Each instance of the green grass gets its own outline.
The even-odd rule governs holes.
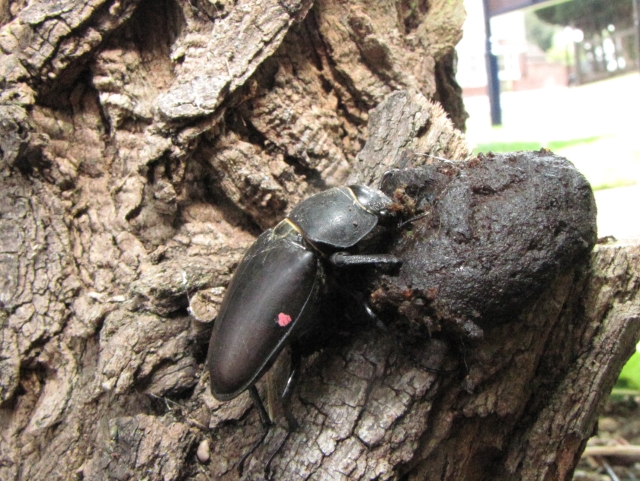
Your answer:
[[[497,152],[495,153],[505,152],[524,151],[539,150],[544,147],[554,151],[561,149],[578,145],[591,143],[603,138],[600,136],[592,136],[590,137],[574,139],[552,140],[545,143],[545,145],[539,142],[531,141],[501,141],[479,144],[474,151],[474,155],[481,152]]]
[[[599,183],[592,187],[594,191],[609,189],[620,187],[625,187],[638,184],[638,182],[634,180],[630,179],[624,179],[620,179],[608,182],[603,182]]]
[[[578,145],[587,144],[600,140],[604,136],[593,136],[589,137],[576,139],[558,140],[548,142],[547,147],[552,150],[558,150]]]
[[[568,158],[585,176],[595,190],[600,190],[637,184],[640,179],[640,154],[636,145],[630,145],[631,141],[627,138],[620,138],[609,134],[575,138],[559,138],[543,142],[527,140],[510,140],[509,137],[513,137],[513,132],[504,131],[500,128],[495,128],[492,141],[478,144],[474,150],[474,154],[482,152],[493,152],[497,153],[506,152],[539,150],[544,147],[548,148],[558,155]]]
[[[474,154],[490,152],[499,153],[506,152],[539,150],[543,147],[539,142],[517,141],[510,141],[508,142],[495,142],[480,144],[474,150]]]
[[[625,365],[621,373],[615,386],[616,389],[621,389],[640,390],[640,354],[636,349],[636,351]]]
[[[595,190],[640,183],[640,137],[637,132],[638,114],[640,110],[640,100],[639,75],[635,72],[627,75],[572,88],[553,88],[516,92],[506,92],[501,95],[503,126],[493,128],[490,123],[489,106],[487,97],[465,97],[465,106],[470,116],[467,122],[467,137],[471,145],[478,145],[474,152],[506,152],[522,150],[538,150],[545,146],[556,154],[567,158],[583,173]]]

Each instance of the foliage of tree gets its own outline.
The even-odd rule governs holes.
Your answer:
[[[546,52],[553,46],[553,38],[559,28],[542,20],[532,12],[526,12],[524,17],[525,23],[526,37],[528,41],[536,45]]]
[[[587,38],[601,32],[611,24],[618,28],[630,28],[633,24],[632,0],[572,0],[540,9],[535,12],[538,18],[548,23],[565,26],[571,26],[581,29]]]

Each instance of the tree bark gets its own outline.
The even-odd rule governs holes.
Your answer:
[[[0,171],[0,479],[237,479],[236,463],[260,435],[258,417],[246,393],[226,404],[212,399],[203,365],[212,324],[229,278],[243,253],[262,229],[275,225],[298,200],[329,186],[352,182],[373,183],[387,167],[406,165],[408,151],[418,152],[426,165],[433,156],[461,160],[469,154],[461,132],[465,115],[451,68],[464,14],[460,1],[407,2],[264,1],[89,0],[77,1],[4,2],[1,18]],[[639,337],[638,246],[601,246],[584,263],[559,271],[514,324],[503,324],[460,353],[472,363],[456,373],[426,371],[407,361],[390,335],[369,330],[305,360],[303,380],[293,403],[300,426],[271,463],[278,479],[568,479],[595,424],[597,410]],[[277,428],[247,462],[246,479],[262,479],[265,462],[285,433]]]

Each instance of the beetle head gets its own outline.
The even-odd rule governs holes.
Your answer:
[[[389,206],[392,204],[392,200],[380,190],[375,189],[362,185],[351,185],[350,188],[358,202],[365,210],[374,214],[382,218],[390,216]]]

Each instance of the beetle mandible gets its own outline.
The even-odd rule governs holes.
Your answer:
[[[273,228],[263,232],[249,249],[236,270],[228,286],[212,331],[207,360],[212,394],[217,400],[228,401],[248,390],[260,416],[264,429],[263,434],[256,444],[239,462],[238,468],[241,473],[244,462],[263,440],[272,424],[261,401],[255,384],[270,367],[286,345],[290,346],[292,359],[289,377],[281,397],[289,433],[299,426],[289,408],[301,361],[301,340],[318,327],[319,304],[336,285],[331,272],[350,266],[365,265],[400,265],[402,260],[388,254],[364,254],[350,253],[379,223],[393,215],[389,209],[393,201],[380,190],[361,185],[332,188],[309,197],[295,206],[287,217]]]

